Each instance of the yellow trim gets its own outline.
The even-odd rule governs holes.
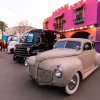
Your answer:
[[[84,4],[83,6],[83,19],[84,17]]]
[[[54,39],[57,40],[61,40],[59,39]]]
[[[76,9],[75,11],[75,20],[76,18]]]

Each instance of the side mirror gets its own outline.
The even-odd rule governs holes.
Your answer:
[[[42,43],[42,38],[40,36],[40,43]]]
[[[56,48],[54,44],[53,47],[54,50]]]
[[[78,46],[76,46],[76,50],[80,50],[81,48]]]

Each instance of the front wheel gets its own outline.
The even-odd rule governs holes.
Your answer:
[[[80,78],[78,73],[74,74],[74,75],[67,86],[65,88],[65,92],[69,95],[71,95],[75,93],[78,88],[79,84]]]

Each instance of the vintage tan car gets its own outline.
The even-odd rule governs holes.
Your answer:
[[[65,91],[68,95],[75,93],[79,85],[80,80],[82,80],[84,79],[91,73],[100,66],[100,54],[95,51],[95,46],[93,42],[91,40],[78,38],[69,38],[65,39],[62,39],[57,41],[54,47],[54,49],[46,51],[37,55],[38,56],[32,56],[26,59],[25,63],[25,67],[28,74],[33,78],[34,78],[39,85],[49,85],[61,87],[64,87]]]

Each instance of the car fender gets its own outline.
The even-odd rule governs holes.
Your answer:
[[[8,46],[7,48],[7,52],[10,53],[10,50],[15,47],[13,44],[12,46]]]
[[[31,66],[35,65],[35,60],[36,56],[31,56],[25,59],[28,60],[28,65],[29,63],[28,67],[25,67],[27,73],[31,76],[31,74],[29,70],[29,69],[30,64]]]
[[[53,81],[52,81],[55,86],[59,86],[62,87],[67,85],[68,84],[75,73],[80,72],[82,74],[83,69],[82,64],[80,59],[75,57],[64,57],[66,58],[61,58],[49,59],[45,60],[40,63],[39,67],[47,68],[51,70],[52,70],[53,74]],[[62,76],[59,78],[56,77],[54,72],[57,67],[58,63],[59,64],[62,71]]]

